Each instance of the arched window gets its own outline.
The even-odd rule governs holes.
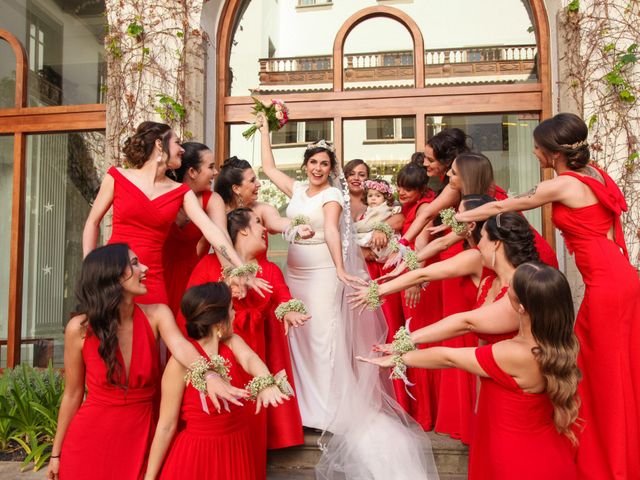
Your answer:
[[[542,0],[497,0],[493,2],[459,1],[454,9],[446,3],[400,2],[351,0],[327,2],[228,0],[223,7],[217,41],[218,96],[216,144],[220,161],[230,153],[250,160],[257,169],[260,162],[259,141],[245,141],[240,134],[250,119],[251,95],[261,99],[282,98],[289,104],[293,121],[272,137],[276,162],[296,177],[306,143],[321,137],[335,141],[339,158],[345,162],[353,158],[364,158],[378,175],[391,177],[415,150],[422,150],[426,140],[441,129],[454,126],[462,128],[473,138],[476,147],[492,159],[498,184],[512,193],[525,191],[550,172],[541,172],[532,152],[532,132],[540,119],[550,115],[550,93],[547,19]],[[543,218],[539,210],[528,214],[530,220],[553,244],[553,229],[549,218]]]

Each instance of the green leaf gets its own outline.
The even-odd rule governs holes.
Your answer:
[[[618,72],[614,70],[614,71],[610,72],[604,76],[605,81],[611,85],[620,85],[624,84],[624,79]]]
[[[184,32],[180,31],[179,30],[176,34],[177,37],[180,38],[184,38]]]
[[[572,0],[568,5],[567,7],[567,11],[573,13],[575,13],[579,11],[580,4],[579,0]]]
[[[594,126],[598,119],[597,115],[593,115],[589,118],[588,123],[588,128],[590,129]]]
[[[621,90],[619,93],[619,98],[623,101],[629,103],[634,103],[636,100],[636,98],[632,93],[625,89],[626,90]]]
[[[130,37],[137,37],[141,35],[144,31],[144,27],[136,22],[133,22],[128,25],[126,32]]]
[[[638,47],[638,44],[636,43],[632,43],[627,49],[627,53],[632,53],[636,51]]]
[[[633,162],[634,161],[640,157],[640,153],[636,151],[630,155],[628,159]]]
[[[608,52],[609,52],[615,49],[615,43],[610,43],[606,45],[605,45],[603,49],[605,53]]]
[[[634,54],[632,53],[628,53],[623,55],[620,57],[620,62],[624,65],[626,65],[630,63],[635,63],[638,59],[638,57]]]

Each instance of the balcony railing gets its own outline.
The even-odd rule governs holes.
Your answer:
[[[425,50],[425,78],[435,78],[520,74],[529,76],[535,72],[536,45],[516,45],[512,46],[494,46],[436,49]],[[260,59],[260,85],[323,84],[332,82],[333,56],[326,55]],[[343,55],[343,67],[345,71],[345,82],[385,80],[409,80],[413,78],[413,50],[349,54]]]

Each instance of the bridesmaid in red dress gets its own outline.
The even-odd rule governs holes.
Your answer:
[[[287,400],[286,389],[273,384],[262,388],[257,395],[255,408],[251,402],[241,406],[232,405],[228,408],[216,412],[213,405],[191,385],[186,386],[182,380],[187,371],[171,357],[163,375],[160,417],[149,455],[149,463],[144,479],[199,480],[258,480],[266,478],[266,448],[254,426],[253,418],[269,405],[275,407]],[[271,377],[268,369],[256,353],[237,335],[233,334],[234,309],[230,290],[225,284],[212,282],[189,288],[183,298],[181,308],[186,318],[186,329],[193,343],[201,354],[212,360],[216,358],[227,362],[230,381],[239,387],[250,381],[252,377]]]
[[[481,377],[482,385],[479,396],[474,437],[470,447],[469,480],[540,480],[577,480],[577,475],[572,444],[576,441],[573,428],[578,417],[579,402],[576,394],[580,373],[577,364],[578,342],[572,330],[574,318],[573,301],[567,279],[557,270],[541,263],[534,262],[520,265],[513,276],[509,297],[510,306],[518,316],[519,330],[515,338],[477,348],[457,348],[439,347],[410,351],[400,355],[369,359],[360,359],[389,369],[399,363],[409,367],[436,369],[460,368]]]
[[[623,195],[609,176],[589,162],[588,130],[583,120],[574,114],[561,113],[541,123],[534,131],[534,153],[543,167],[556,169],[557,177],[541,183],[525,194],[458,215],[458,221],[473,221],[503,211],[532,209],[553,202],[553,222],[563,233],[568,251],[573,253],[586,287],[583,301],[578,313],[575,330],[581,346],[579,364],[584,376],[580,388],[582,403],[580,416],[584,421],[584,430],[579,434],[578,465],[580,479],[623,479],[640,478],[640,390],[640,351],[637,347],[637,340],[640,336],[640,281],[634,267],[630,264],[619,215],[628,209]]]
[[[272,372],[284,370],[293,383],[290,352],[286,336],[289,328],[302,326],[310,317],[300,312],[292,311],[285,313],[280,322],[275,318],[274,312],[279,306],[288,303],[292,298],[279,267],[266,259],[266,230],[259,218],[251,209],[241,208],[228,213],[228,230],[234,246],[243,260],[248,263],[256,262],[262,270],[257,275],[270,283],[273,288],[273,292],[262,297],[252,291],[244,298],[234,298],[233,302],[236,313],[234,321],[234,330],[267,365]],[[303,444],[304,440],[300,413],[297,402],[293,401],[277,409],[268,411],[257,419],[259,425],[257,432],[264,436],[268,450]],[[188,287],[218,280],[222,275],[222,268],[216,256],[211,254],[204,257],[195,268],[188,282]],[[181,328],[185,328],[184,316],[178,315],[178,322]]]
[[[181,334],[167,305],[137,305],[133,299],[146,293],[145,280],[147,269],[125,244],[112,244],[92,250],[84,260],[77,294],[80,314],[71,319],[65,328],[65,385],[47,478],[67,480],[86,479],[142,479],[155,422],[159,376],[157,337],[161,336],[178,361],[191,366],[201,355]],[[229,401],[239,403],[234,397],[244,397],[245,391],[228,387]],[[216,379],[206,380],[208,390],[212,393]],[[85,384],[88,391],[85,399]]]
[[[205,241],[199,228],[188,219],[181,208],[176,219],[172,225],[164,245],[162,256],[163,260],[164,278],[170,307],[175,317],[179,313],[181,300],[191,273],[201,257],[208,253],[209,244]],[[205,144],[194,142],[182,143],[184,151],[180,167],[167,173],[169,177],[190,187],[210,219],[222,230],[226,230],[226,218],[224,204],[221,197],[211,191],[211,185],[213,180],[218,173],[212,151]]]
[[[158,303],[169,304],[164,279],[162,256],[164,243],[181,207],[225,261],[239,267],[241,262],[225,233],[211,221],[200,205],[195,193],[186,185],[171,180],[165,174],[167,170],[180,167],[183,150],[173,132],[168,125],[152,122],[143,122],[138,127],[135,134],[127,140],[123,151],[131,168],[125,169],[111,167],[105,176],[84,227],[83,236],[83,250],[85,256],[96,247],[102,218],[113,205],[112,235],[108,243],[126,242],[139,256],[140,260],[149,267],[147,282],[148,293],[137,300],[142,304]],[[259,287],[254,280],[249,279],[248,284]]]

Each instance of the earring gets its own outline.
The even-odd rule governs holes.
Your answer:
[[[159,154],[157,157],[156,161],[158,162],[156,163],[161,163],[162,161],[162,154]]]
[[[221,329],[217,329],[217,335],[218,339],[221,339],[222,337],[222,333]]]
[[[243,208],[244,206],[244,202],[242,197],[238,194],[236,194],[236,198],[235,201],[237,208]]]

